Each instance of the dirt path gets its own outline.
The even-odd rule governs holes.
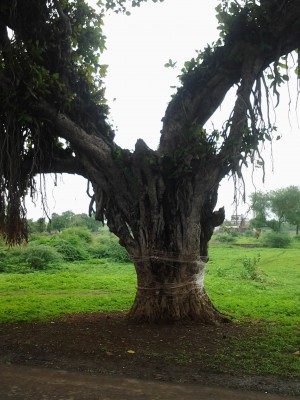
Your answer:
[[[3,400],[212,400],[216,399],[221,400],[287,400],[291,399],[295,400],[295,397],[289,397],[266,393],[232,390],[221,388],[215,388],[199,385],[182,385],[165,383],[119,377],[113,377],[74,372],[59,370],[54,370],[43,368],[36,368],[21,366],[6,366],[0,365],[0,399]]]
[[[295,377],[291,379],[271,375],[257,376],[251,375],[247,369],[247,364],[237,356],[229,358],[236,364],[232,365],[225,364],[220,354],[226,350],[227,342],[232,339],[244,339],[254,335],[259,338],[259,326],[232,324],[225,324],[219,327],[201,326],[192,323],[181,325],[131,325],[127,323],[123,313],[88,313],[68,315],[48,321],[0,323],[0,400],[11,399],[45,400],[52,399],[67,400],[82,399],[112,399],[153,400],[158,399],[171,400],[206,399],[221,399],[217,393],[228,393],[229,399],[259,399],[259,393],[266,399],[266,392],[270,399],[293,398],[300,398],[300,381]],[[199,393],[205,393],[205,397],[199,397]],[[210,389],[205,386],[222,389]]]

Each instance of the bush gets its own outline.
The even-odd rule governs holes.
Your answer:
[[[113,235],[109,234],[101,235],[98,236],[96,244],[90,247],[89,252],[93,258],[108,258],[114,261],[119,262],[130,262],[131,260],[126,250],[118,243],[118,239]]]
[[[38,238],[37,242],[45,241],[59,253],[62,257],[64,261],[70,262],[84,260],[89,257],[87,250],[89,245],[93,239],[92,235],[86,228],[82,227],[72,227],[64,229],[60,234],[51,235],[46,238]]]
[[[262,236],[261,241],[264,246],[272,248],[284,248],[288,247],[291,243],[291,239],[289,235],[287,233],[277,232],[267,232]]]
[[[242,260],[242,265],[243,269],[241,275],[244,279],[246,279],[263,282],[265,280],[264,275],[257,265],[259,263],[260,259],[260,255],[256,256],[258,257],[249,258],[251,257],[244,257]]]
[[[70,262],[83,260],[88,258],[88,254],[85,248],[79,243],[71,243],[70,241],[59,238],[56,237],[52,242],[52,246],[56,249],[57,252],[61,254],[63,260],[68,261]]]
[[[123,247],[116,241],[117,242],[111,242],[109,247],[108,250],[108,258],[112,259],[113,261],[120,262],[130,262],[131,260],[125,248]]]
[[[60,236],[64,238],[68,241],[74,241],[74,237],[76,242],[78,239],[83,242],[88,244],[92,243],[93,239],[91,232],[86,228],[84,227],[71,227],[63,230]]]
[[[233,242],[235,241],[235,237],[233,237],[233,235],[223,232],[225,233],[220,233],[216,235],[216,240],[222,243],[228,243]]]
[[[17,247],[1,252],[0,257],[0,271],[5,272],[26,273],[31,272],[34,270],[44,270],[52,266],[56,265],[62,261],[61,255],[54,249],[48,246],[44,245],[37,245],[28,245],[28,247]]]
[[[42,270],[46,269],[50,266],[62,262],[63,258],[55,249],[49,246],[45,245],[32,245],[23,249],[23,250],[20,254],[20,260],[28,264],[29,267],[35,270]]]

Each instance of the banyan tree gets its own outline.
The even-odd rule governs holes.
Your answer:
[[[36,178],[39,174],[56,173],[79,174],[89,181],[91,196],[90,212],[100,221],[105,221],[132,258],[137,274],[137,290],[135,299],[128,317],[136,321],[169,321],[188,319],[211,323],[227,320],[213,305],[206,294],[203,283],[205,264],[208,258],[208,244],[214,229],[224,221],[224,209],[215,210],[219,183],[228,174],[241,175],[241,167],[259,157],[259,144],[271,138],[272,123],[264,115],[263,99],[278,95],[277,87],[288,79],[285,67],[291,54],[295,61],[300,40],[300,0],[252,0],[220,1],[217,11],[221,36],[217,42],[201,51],[188,63],[180,78],[181,84],[166,108],[158,150],[151,150],[141,138],[136,143],[134,152],[120,148],[114,141],[114,132],[108,121],[109,110],[106,104],[102,79],[101,55],[105,46],[102,25],[106,10],[112,8],[122,12],[128,4],[138,4],[143,1],[117,0],[98,1],[99,8],[97,12],[84,0],[0,0],[0,223],[1,233],[9,244],[19,243],[27,239],[25,197],[36,193]],[[205,126],[223,100],[227,92],[234,87],[237,91],[232,106],[232,112],[220,131],[208,131]]]

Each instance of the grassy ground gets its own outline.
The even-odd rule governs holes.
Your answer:
[[[208,265],[206,277],[206,286],[213,303],[224,312],[232,316],[236,322],[252,323],[254,334],[247,337],[234,338],[218,355],[217,362],[225,366],[228,373],[228,365],[234,366],[232,372],[239,370],[249,373],[264,373],[277,374],[283,376],[300,376],[300,251],[298,247],[285,249],[247,248],[231,245],[210,245],[211,261]],[[256,273],[253,279],[249,276],[248,265],[255,264]]]
[[[299,244],[286,249],[249,248],[232,244],[222,244],[212,243],[210,247],[210,261],[207,266],[205,285],[209,295],[216,307],[233,318],[236,322],[253,326],[253,334],[248,336],[229,338],[221,349],[211,357],[207,353],[207,362],[216,367],[219,371],[223,369],[227,372],[244,371],[248,373],[266,373],[295,377],[300,376],[300,344],[299,339],[300,317],[300,251]],[[94,260],[62,264],[56,268],[24,274],[8,273],[0,273],[0,322],[53,318],[64,313],[98,311],[113,311],[128,310],[133,300],[135,292],[135,275],[133,265],[124,263],[114,263],[107,260]]]
[[[7,321],[43,319],[66,313],[96,311],[112,311],[127,310],[132,302],[135,291],[135,278],[133,265],[122,263],[118,264],[103,260],[88,260],[61,265],[57,271],[56,269],[25,274],[10,274],[4,273],[0,274],[0,321]]]

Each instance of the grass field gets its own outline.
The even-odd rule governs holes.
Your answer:
[[[88,260],[61,265],[57,271],[56,269],[25,274],[0,274],[0,321],[9,321],[39,319],[43,319],[56,316],[64,313],[94,311],[112,311],[127,310],[132,302],[135,291],[135,277],[133,264],[113,263],[103,260]]]
[[[205,285],[209,295],[216,307],[239,323],[251,324],[263,332],[258,338],[255,333],[250,337],[231,340],[214,361],[217,364],[234,365],[237,370],[241,368],[253,373],[270,373],[285,376],[300,376],[300,342],[299,338],[300,320],[300,252],[299,243],[294,242],[293,246],[287,249],[253,248],[228,244],[212,243],[210,247],[210,261],[207,265]],[[113,311],[128,310],[134,298],[136,281],[134,269],[131,263],[118,263],[105,259],[92,259],[70,263],[63,263],[56,268],[22,274],[12,273],[0,273],[0,322],[53,318],[64,313],[96,311]],[[235,362],[231,363],[234,356]]]

